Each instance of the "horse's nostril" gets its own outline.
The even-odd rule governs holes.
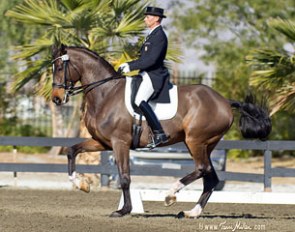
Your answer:
[[[59,97],[55,97],[54,96],[53,101],[56,105],[61,105],[62,102],[60,98]]]

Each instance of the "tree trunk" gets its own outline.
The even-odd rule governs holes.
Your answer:
[[[52,114],[52,137],[64,137],[63,124],[63,120],[61,112],[61,107],[57,107],[54,103],[50,101],[49,104]],[[49,154],[54,156],[59,155],[62,149],[62,147],[52,147],[50,151],[49,150]]]

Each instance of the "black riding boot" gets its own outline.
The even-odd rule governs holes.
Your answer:
[[[169,138],[169,136],[166,136],[158,119],[152,109],[147,102],[144,101],[143,100],[139,106],[139,107],[146,119],[148,123],[151,128],[154,135],[153,137],[153,141],[149,144],[148,143],[147,147],[152,149],[153,148],[160,144],[168,142]]]

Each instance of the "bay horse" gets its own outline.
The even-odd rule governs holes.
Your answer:
[[[120,217],[130,213],[132,209],[130,190],[130,177],[129,152],[131,147],[133,118],[127,110],[124,103],[125,85],[126,81],[123,76],[116,72],[112,66],[104,59],[94,52],[88,49],[80,47],[72,47],[63,45],[59,47],[53,47],[53,77],[52,100],[57,106],[66,103],[72,95],[83,91],[86,103],[86,111],[84,116],[85,124],[92,138],[68,148],[68,170],[69,178],[79,189],[89,192],[89,184],[75,174],[75,159],[78,153],[109,150],[113,150],[118,170],[124,201],[123,207],[109,215],[113,217]],[[186,145],[195,163],[195,168],[192,172],[175,183],[169,191],[165,200],[165,205],[169,206],[176,202],[175,194],[187,185],[198,179],[203,177],[203,191],[195,207],[188,211],[183,211],[178,214],[179,218],[184,217],[195,218],[200,215],[219,180],[210,160],[210,153],[232,125],[234,118],[232,108],[238,108],[241,114],[240,121],[241,130],[245,138],[256,138],[265,139],[271,131],[271,122],[266,108],[254,104],[228,100],[209,87],[201,84],[178,87],[178,95],[179,103],[176,115],[171,119],[161,121],[164,131],[171,137],[167,145],[183,141]],[[143,121],[143,130],[139,145],[142,149],[148,144],[150,131],[148,125]],[[77,82],[81,82],[81,86],[74,87]]]

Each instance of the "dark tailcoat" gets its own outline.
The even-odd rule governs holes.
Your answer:
[[[152,31],[152,32],[147,38],[140,50],[140,57],[136,60],[129,62],[128,63],[131,71],[134,70],[146,71],[150,77],[154,88],[155,92],[159,92],[163,87],[165,83],[168,83],[169,79],[169,73],[167,69],[164,65],[164,60],[166,55],[168,43],[166,35],[163,30],[161,25]]]

